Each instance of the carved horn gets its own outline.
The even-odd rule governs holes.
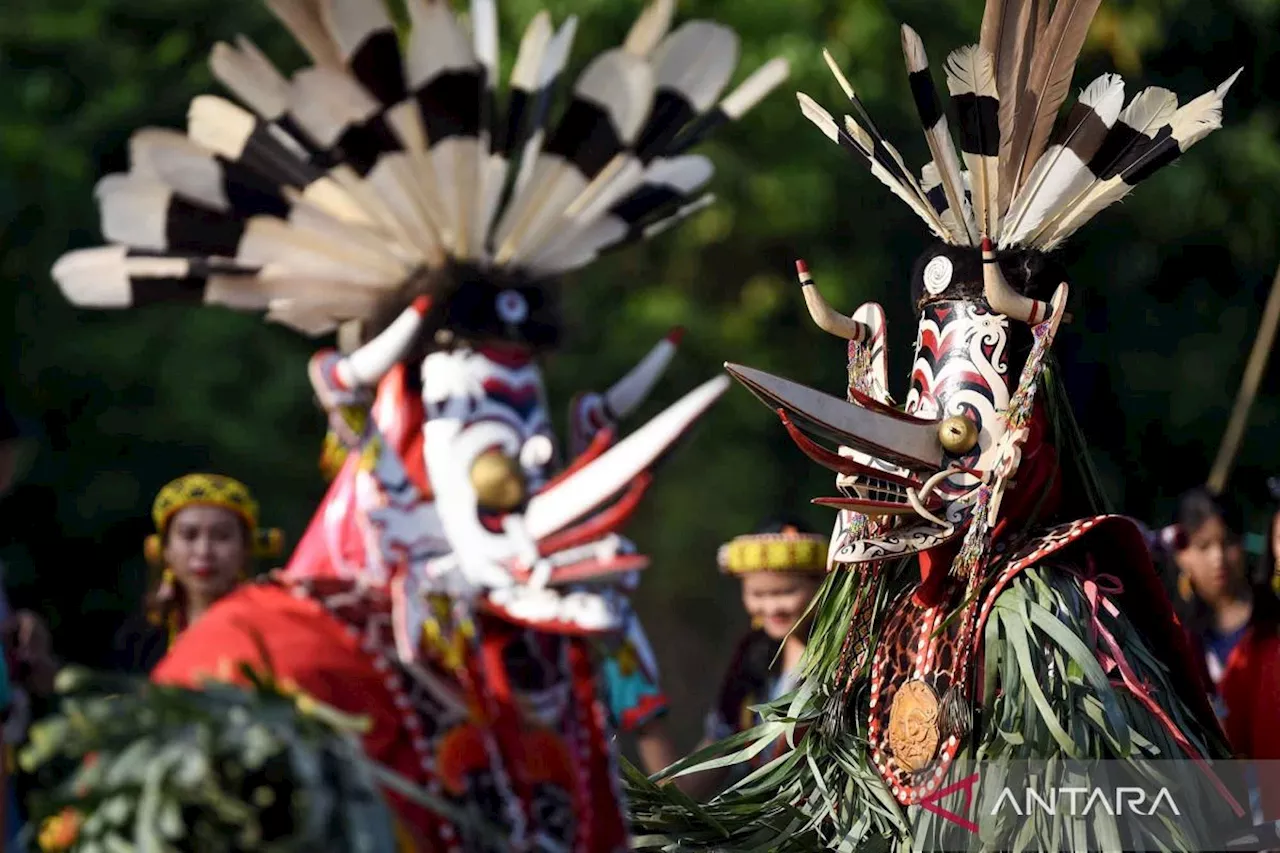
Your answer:
[[[419,297],[407,308],[380,334],[337,362],[334,369],[338,379],[349,388],[372,386],[379,382],[395,364],[405,355],[422,325],[424,317],[431,304],[430,298],[424,295]]]
[[[674,355],[683,335],[683,328],[675,327],[631,370],[614,384],[604,395],[606,410],[616,419],[625,418],[636,410],[653,389]]]
[[[1013,319],[1034,325],[1046,319],[1053,310],[1048,303],[1018,294],[1008,283],[1003,274],[996,259],[991,240],[983,236],[982,243],[984,294],[992,310]]]
[[[802,287],[802,293],[811,317],[819,328],[838,337],[859,342],[870,340],[871,334],[869,327],[833,310],[817,289],[804,260],[796,260],[797,274]]]

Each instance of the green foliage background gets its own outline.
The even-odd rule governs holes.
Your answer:
[[[127,135],[140,125],[182,125],[188,98],[212,85],[204,60],[213,41],[245,31],[287,68],[301,56],[258,3],[247,0],[7,0],[0,15],[0,303],[11,322],[1,381],[12,406],[36,426],[42,450],[27,481],[0,508],[0,547],[14,598],[48,614],[64,654],[97,663],[121,614],[137,605],[144,577],[140,552],[151,497],[165,480],[193,469],[213,469],[246,479],[258,492],[268,517],[296,540],[323,491],[316,463],[323,426],[304,378],[304,360],[317,344],[230,312],[156,308],[136,315],[78,313],[57,292],[47,271],[60,252],[98,240],[92,189],[98,176],[124,166]],[[819,48],[831,47],[883,128],[917,167],[928,158],[910,103],[896,25],[905,20],[922,33],[938,67],[947,51],[975,38],[983,9],[977,0],[684,0],[680,17],[712,16],[735,26],[743,38],[743,72],[780,53],[793,63],[793,81],[704,149],[717,163],[718,206],[649,246],[627,251],[566,282],[572,339],[547,366],[552,399],[566,403],[573,389],[605,386],[675,323],[688,327],[685,345],[648,414],[734,359],[833,390],[842,386],[843,345],[807,322],[791,276],[795,256],[807,259],[830,302],[848,311],[865,299],[884,302],[891,326],[891,370],[905,384],[915,330],[907,300],[907,276],[926,235],[907,210],[801,118],[790,91],[802,89],[837,110],[843,98],[824,68]],[[1279,253],[1280,219],[1276,52],[1280,0],[1109,0],[1098,16],[1076,78],[1078,86],[1112,68],[1138,84],[1163,84],[1189,99],[1245,66],[1227,104],[1226,128],[1079,235],[1070,248],[1075,320],[1060,337],[1067,379],[1113,503],[1140,518],[1163,523],[1176,492],[1203,479],[1221,434]],[[736,634],[745,626],[733,584],[714,571],[714,547],[779,510],[799,511],[825,530],[830,514],[805,504],[831,488],[828,474],[806,463],[769,413],[742,390],[733,390],[670,461],[630,533],[656,557],[639,600],[675,706],[680,739],[690,743]],[[1230,487],[1261,512],[1265,477],[1280,466],[1272,431],[1280,376],[1266,382]],[[576,62],[621,39],[641,5],[635,0],[550,0],[554,16],[580,15]],[[518,35],[540,4],[534,0],[502,0],[507,72]]]

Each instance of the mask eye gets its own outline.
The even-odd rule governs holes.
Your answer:
[[[483,510],[493,512],[511,512],[524,504],[527,498],[527,482],[521,465],[513,458],[495,447],[479,455],[472,464],[470,479],[476,495],[478,506]]]

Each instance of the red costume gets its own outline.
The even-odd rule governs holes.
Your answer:
[[[1233,753],[1240,758],[1259,761],[1257,782],[1264,819],[1280,821],[1280,728],[1275,725],[1277,711],[1280,707],[1280,634],[1275,625],[1249,625],[1229,654],[1215,683],[1206,664],[1201,671],[1207,691],[1217,693],[1223,726]],[[1207,660],[1198,637],[1189,634],[1189,640],[1203,662]]]
[[[204,674],[233,678],[238,662],[268,667],[314,697],[370,719],[367,752],[430,792],[468,810],[498,833],[490,840],[468,819],[429,814],[400,802],[402,823],[419,849],[621,851],[628,846],[608,721],[590,647],[624,628],[631,614],[626,592],[648,560],[616,533],[651,483],[650,469],[728,386],[723,376],[704,384],[615,445],[617,423],[641,405],[675,351],[672,334],[608,391],[580,395],[570,404],[575,456],[564,466],[551,425],[538,358],[560,339],[557,278],[608,251],[659,233],[711,201],[700,192],[714,171],[707,158],[685,153],[719,125],[739,117],[786,77],[786,63],[772,60],[720,100],[738,61],[738,36],[713,21],[691,21],[672,29],[672,3],[654,0],[620,46],[586,63],[558,120],[550,114],[557,80],[568,62],[576,19],[554,31],[546,11],[536,16],[522,38],[501,111],[496,0],[474,0],[465,25],[443,0],[408,0],[406,30],[378,0],[269,3],[313,61],[288,80],[246,39],[214,49],[212,71],[249,109],[207,95],[193,101],[187,135],[147,129],[131,139],[131,172],[107,177],[98,187],[105,235],[116,245],[70,253],[56,264],[53,275],[75,304],[118,308],[172,297],[267,312],[269,318],[312,336],[333,332],[356,345],[314,356],[309,375],[335,435],[350,452],[284,573],[230,596],[187,630],[155,672],[158,680],[196,685]]]

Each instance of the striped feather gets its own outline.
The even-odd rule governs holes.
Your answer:
[[[949,242],[961,245],[976,245],[976,228],[965,213],[964,193],[960,161],[955,149],[947,120],[930,73],[927,55],[921,39],[910,27],[902,25],[902,40],[912,94],[922,124],[938,177],[938,182],[947,204],[938,211],[952,210],[953,222],[945,228],[950,236]]]
[[[539,156],[528,184],[517,196],[499,223],[496,239],[498,249],[495,261],[501,266],[518,260],[522,247],[537,245],[552,223],[613,160],[634,142],[653,102],[653,73],[646,62],[617,48],[600,55],[581,73],[571,102]]]
[[[715,171],[709,159],[700,155],[685,155],[680,157],[659,159],[644,170],[641,180],[624,197],[610,202],[607,208],[597,213],[584,215],[576,227],[565,229],[557,239],[548,243],[528,261],[530,268],[539,271],[560,269],[567,257],[579,257],[588,251],[598,253],[635,230],[690,201],[696,192],[708,183]]]
[[[218,211],[187,200],[160,181],[142,176],[117,174],[104,177],[95,188],[105,235],[108,240],[155,252],[177,252],[231,258],[237,258],[246,223],[232,212]]]
[[[908,205],[940,237],[945,238],[940,219],[928,204],[922,193],[914,190],[912,185],[915,179],[905,180],[889,170],[875,157],[874,140],[854,122],[849,122],[849,126],[856,133],[856,137],[840,127],[834,118],[811,98],[803,93],[796,93],[803,114],[824,134],[870,168],[872,174]]]
[[[904,193],[903,197],[939,237],[946,239],[945,230],[915,179],[912,170],[906,168],[901,156],[878,129],[869,113],[829,51],[823,50],[824,61],[860,117],[861,124],[846,115],[844,130],[836,126],[837,133],[843,135],[851,141],[856,149],[871,161],[873,173],[883,181],[888,177],[890,188],[901,187]],[[810,121],[825,115],[828,120],[829,115],[809,98]],[[806,107],[802,99],[802,111]]]
[[[931,161],[922,168],[920,183],[921,189],[927,200],[938,215],[948,233],[962,233],[964,229],[973,227],[973,216],[970,192],[970,175],[967,171],[960,174],[961,194],[961,204],[959,218],[955,209],[952,209],[941,183],[941,176],[935,163]]]
[[[329,332],[344,319],[368,314],[376,307],[375,293],[350,290],[338,281],[319,279],[263,277],[258,270],[227,262],[202,258],[151,254],[117,245],[73,251],[61,257],[52,270],[53,277],[68,300],[81,308],[114,309],[143,307],[155,304],[204,304],[251,312],[269,311],[273,306],[308,305],[312,319],[304,326],[290,320],[289,315],[269,318],[312,336]],[[323,325],[315,322],[323,314]]]
[[[476,218],[474,184],[482,166],[477,142],[481,138],[486,71],[476,57],[472,41],[458,21],[445,0],[408,0],[407,5],[412,26],[406,56],[406,74],[412,95],[417,102],[426,137],[433,178],[449,229],[444,239],[452,255],[464,259],[472,257],[472,250],[483,241],[470,233]]]
[[[1017,245],[1029,236],[1046,219],[1053,215],[1064,201],[1074,199],[1092,180],[1089,164],[1120,115],[1124,99],[1124,82],[1118,75],[1104,74],[1084,89],[1063,127],[1059,140],[1049,147],[1032,170],[1026,183],[1009,209],[1001,235],[1000,246],[1005,248]]]
[[[999,98],[991,55],[978,44],[954,51],[947,59],[946,68],[948,86],[959,122],[962,152],[968,169],[977,181],[974,206],[980,234],[984,236],[999,236],[999,213],[998,208],[1000,131],[998,118]]]
[[[736,121],[784,81],[789,74],[789,65],[785,59],[779,57],[771,60],[760,67],[715,106],[691,122],[662,152],[663,156],[672,157],[684,153],[704,139],[713,131],[732,121]]]
[[[729,28],[708,21],[690,21],[674,31],[657,47],[651,60],[655,70],[655,93],[652,109],[635,147],[641,162],[648,162],[663,152],[692,119],[710,109],[727,84],[737,64],[739,48],[737,35]]]
[[[674,0],[651,0],[621,47],[588,61],[564,110],[552,116],[556,84],[569,60],[577,19],[554,30],[548,13],[537,14],[523,36],[501,112],[496,0],[471,0],[468,29],[444,0],[405,0],[410,27],[402,34],[382,0],[268,0],[268,5],[312,60],[288,79],[246,38],[215,45],[209,60],[215,78],[246,107],[207,94],[192,100],[186,134],[146,128],[131,139],[131,173],[106,177],[97,188],[105,236],[117,245],[66,256],[54,272],[75,302],[122,307],[173,298],[259,311],[310,335],[357,323],[413,275],[453,262],[513,267],[541,277],[574,269],[609,251],[655,235],[704,207],[712,197],[702,192],[714,172],[707,158],[684,153],[716,127],[741,116],[787,76],[785,60],[769,61],[725,97],[738,57],[738,36],[713,21],[692,21],[672,29]],[[906,169],[895,149],[857,130],[875,171],[900,178]]]
[[[923,211],[936,235],[944,239],[946,230],[942,225],[941,220],[933,215],[933,210],[912,171],[908,169],[896,148],[881,138],[876,137],[857,123],[851,116],[844,115],[844,129],[849,137],[873,165],[873,173],[878,170],[906,189],[910,197],[917,201],[917,212]]]
[[[227,161],[202,148],[180,133],[158,129],[145,129],[134,134],[130,141],[131,172],[161,181],[188,200],[222,212],[234,210],[241,216],[260,215],[287,217],[290,207],[277,182],[237,163]]]
[[[1172,91],[1158,87],[1148,87],[1134,97],[1122,111],[1088,164],[1090,175],[1084,186],[1064,203],[1024,241],[1028,245],[1039,246],[1056,233],[1062,221],[1075,213],[1100,184],[1113,178],[1133,152],[1144,150],[1161,128],[1171,121],[1177,109],[1177,97]]]
[[[164,302],[216,304],[218,300],[210,295],[210,281],[219,277],[251,279],[258,271],[228,263],[219,264],[205,259],[151,254],[119,245],[73,251],[60,258],[53,268],[53,277],[68,300],[79,307],[96,308],[128,308]],[[260,299],[259,309],[266,307],[266,299]]]
[[[569,54],[576,34],[577,18],[571,15],[550,40],[538,72],[537,97],[530,118],[530,129],[520,157],[521,163],[514,187],[515,195],[522,193],[527,186],[545,141],[551,101],[554,91],[567,64]]]
[[[635,224],[627,225],[620,215],[611,215],[596,221],[575,243],[576,254],[567,252],[560,254],[554,259],[548,258],[537,267],[541,273],[548,275],[559,274],[592,262],[605,253],[618,250],[644,240],[652,239],[711,205],[715,199],[713,194],[706,193],[699,197],[682,204],[674,209],[667,208],[652,216],[647,216]]]
[[[1045,233],[1043,245],[1046,250],[1054,248],[1102,210],[1125,197],[1137,185],[1165,166],[1173,162],[1195,144],[1220,127],[1225,96],[1240,74],[1242,68],[1213,90],[1205,93],[1178,109],[1170,119],[1153,133],[1143,134],[1107,168],[1108,177],[1096,184],[1052,230]]]
[[[535,120],[534,113],[543,97],[540,87],[542,65],[552,38],[550,14],[543,10],[536,15],[523,34],[510,80],[507,108],[502,120],[495,124],[479,208],[478,224],[487,241],[492,230],[495,217],[506,192],[513,158],[519,152],[534,129]],[[490,253],[493,247],[486,243],[485,250]]]
[[[323,172],[308,162],[306,152],[290,137],[278,127],[263,121],[228,101],[214,96],[199,96],[192,101],[188,115],[187,135],[195,142],[230,161],[239,163],[260,173],[276,177],[285,185],[301,189],[323,178]]]
[[[646,164],[658,164],[657,156],[693,117],[710,109],[725,86],[737,62],[738,40],[731,30],[712,22],[694,21],[682,25],[659,44],[650,56],[655,88],[652,105],[637,138],[623,149],[568,205],[558,219],[548,219],[538,237],[526,239],[520,256],[533,259],[550,246],[558,247],[570,242],[592,222],[641,186],[646,177]]]
[[[321,0],[320,7],[321,18],[344,66],[355,81],[385,108],[405,100],[407,91],[402,70],[403,64],[399,49],[399,41],[394,25],[381,0]]]
[[[829,51],[824,49],[823,54],[824,60],[833,76],[850,101],[868,131],[876,138],[883,139],[883,135],[879,131],[871,117],[849,81],[842,71]]]

